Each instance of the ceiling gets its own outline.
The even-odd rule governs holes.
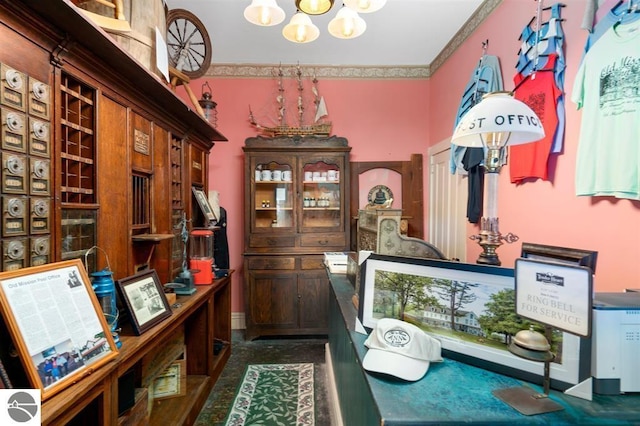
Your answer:
[[[328,33],[327,26],[342,5],[340,1],[336,0],[332,9],[325,15],[312,17],[312,21],[320,30],[320,37],[312,43],[298,44],[285,40],[281,33],[284,26],[296,12],[294,0],[277,0],[278,5],[286,12],[285,22],[273,27],[260,27],[247,22],[243,15],[244,9],[251,4],[251,0],[166,0],[169,9],[185,9],[196,15],[206,27],[212,42],[212,64],[269,64],[280,63],[334,66],[428,66],[477,10],[484,0],[388,0],[385,6],[377,12],[360,15],[368,23],[366,32],[356,39],[346,40],[337,39]]]

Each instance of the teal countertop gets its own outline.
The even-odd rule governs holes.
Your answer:
[[[445,358],[443,363],[432,363],[426,375],[418,382],[406,382],[385,376],[371,374],[361,369],[367,389],[358,390],[371,395],[372,402],[384,425],[455,424],[471,423],[482,424],[514,424],[587,425],[591,424],[614,425],[640,424],[640,394],[608,396],[594,394],[592,402],[551,390],[549,397],[563,407],[562,411],[529,416],[522,414],[493,395],[491,391],[514,387],[528,386],[541,394],[543,387],[450,359]],[[354,288],[344,275],[330,274],[331,286],[342,317],[355,359],[350,368],[360,368],[367,349],[363,344],[367,336],[355,331],[356,310],[352,302]],[[354,394],[351,390],[341,391],[340,381],[337,377],[339,398],[341,393]],[[329,335],[330,348],[334,336]],[[341,406],[346,406],[341,400]]]

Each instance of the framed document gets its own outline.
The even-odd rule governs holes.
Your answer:
[[[168,398],[170,397],[186,395],[186,359],[181,359],[173,362],[157,377],[155,379],[153,383],[153,398],[156,399]]]
[[[110,330],[84,267],[80,259],[66,261],[0,273],[0,309],[31,385],[42,390],[43,401],[83,378],[88,369],[95,370],[117,356],[117,349]]]

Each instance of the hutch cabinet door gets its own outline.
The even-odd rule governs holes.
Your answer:
[[[298,288],[300,304],[300,328],[310,330],[310,333],[327,332],[328,326],[329,281],[325,269],[311,271],[305,271],[298,274]]]
[[[297,327],[298,320],[297,303],[298,296],[296,275],[294,271],[287,271],[249,270],[247,276],[248,306],[247,306],[249,321],[252,325],[251,329],[256,328],[268,334],[273,334],[279,329],[293,329]]]
[[[345,177],[344,156],[302,156],[299,166],[299,173],[301,185],[302,201],[300,223],[300,232],[304,233],[325,232],[344,232],[344,188],[341,177]],[[345,244],[340,241],[338,245]]]
[[[294,208],[296,200],[296,193],[294,189],[294,184],[296,177],[295,168],[296,160],[295,156],[280,155],[264,156],[266,155],[251,157],[251,163],[249,167],[250,175],[246,179],[251,182],[249,191],[250,197],[248,201],[250,210],[251,232],[276,233],[291,233],[296,227],[296,218],[294,212]]]

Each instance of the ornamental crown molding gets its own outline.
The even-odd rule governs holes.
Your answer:
[[[313,69],[316,76],[325,79],[427,79],[444,64],[447,60],[503,0],[485,0],[430,64],[422,66],[365,66],[349,65],[335,66],[317,65],[305,65],[305,68]],[[229,78],[273,78],[273,69],[282,66],[294,66],[298,64],[211,64],[206,73],[206,77]]]
[[[347,66],[303,65],[307,69],[312,69],[317,77],[325,80],[328,79],[425,79],[430,77],[429,66]],[[290,67],[295,67],[299,64],[212,64],[205,75],[209,77],[228,78],[264,78],[273,79],[273,70],[281,66],[285,68]]]

